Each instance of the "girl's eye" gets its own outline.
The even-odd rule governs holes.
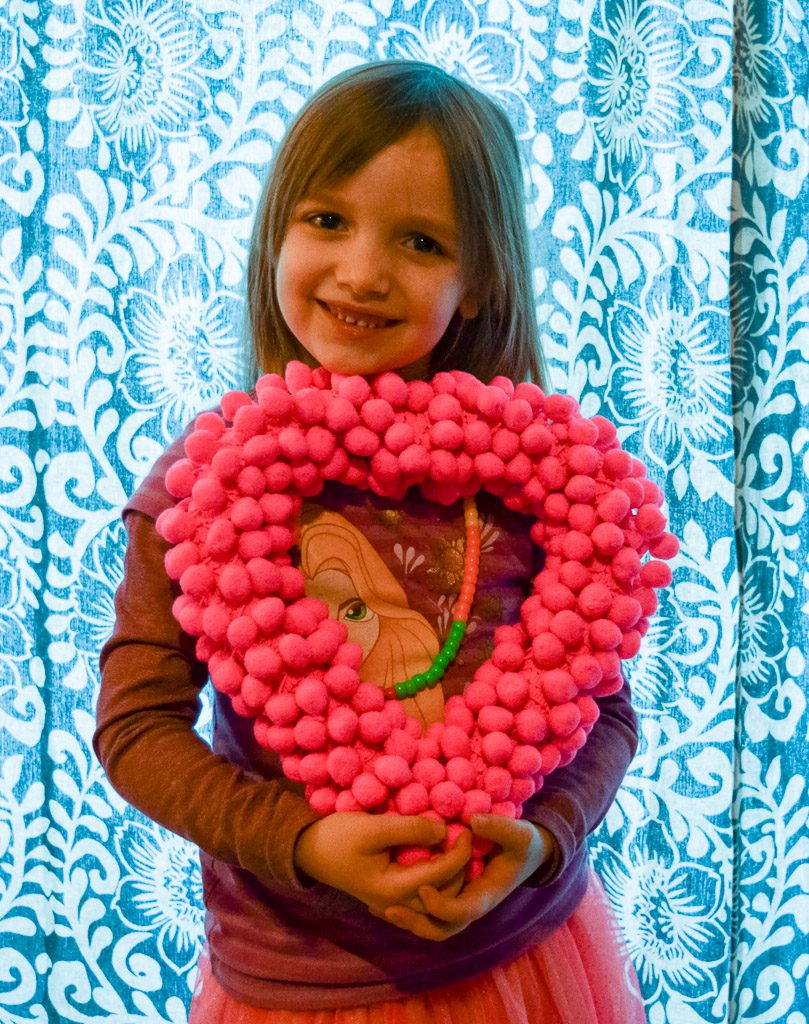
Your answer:
[[[365,603],[358,599],[349,604],[344,611],[344,617],[350,621],[363,621],[369,616],[369,609]]]
[[[335,213],[326,212],[315,214],[309,218],[309,222],[316,227],[330,231],[337,230],[342,224],[342,218]]]
[[[440,245],[432,238],[425,234],[419,233],[412,235],[408,241],[413,249],[420,253],[441,255],[445,252]]]

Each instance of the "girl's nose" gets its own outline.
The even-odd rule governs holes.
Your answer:
[[[386,296],[390,289],[390,270],[388,257],[383,247],[370,238],[357,237],[341,248],[335,271],[335,278],[338,284],[350,290],[357,298]]]

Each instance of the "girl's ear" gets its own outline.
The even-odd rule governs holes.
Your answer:
[[[476,318],[480,310],[480,305],[476,298],[470,294],[466,294],[461,300],[459,307],[459,311],[463,319],[470,320]]]

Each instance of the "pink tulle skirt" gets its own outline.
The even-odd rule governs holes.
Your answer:
[[[306,1011],[258,1009],[239,1003],[222,989],[212,974],[207,950],[203,951],[188,1024],[425,1024],[557,1024],[647,1024],[634,969],[598,877],[593,872],[584,900],[564,925],[533,949],[513,961],[470,979],[419,995],[348,1009]]]

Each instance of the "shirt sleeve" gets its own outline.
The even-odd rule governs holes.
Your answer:
[[[546,777],[542,789],[524,804],[523,818],[547,829],[554,837],[556,845],[553,855],[524,884],[535,886],[551,883],[566,869],[589,835],[602,821],[620,786],[637,748],[637,719],[631,704],[628,684],[624,681],[622,688],[615,694],[598,700],[600,714],[586,742],[570,764],[556,770]]]
[[[178,591],[164,570],[163,559],[168,545],[157,535],[152,518],[136,510],[124,515],[128,538],[124,577],[115,597],[116,625],[101,654],[102,677],[93,747],[113,787],[132,805],[168,829],[187,838],[212,857],[246,869],[261,878],[301,888],[292,856],[299,833],[319,817],[285,779],[269,780],[250,774],[218,754],[193,730],[200,711],[199,694],[207,679],[207,669],[195,656],[193,639],[182,631],[170,610]]]

